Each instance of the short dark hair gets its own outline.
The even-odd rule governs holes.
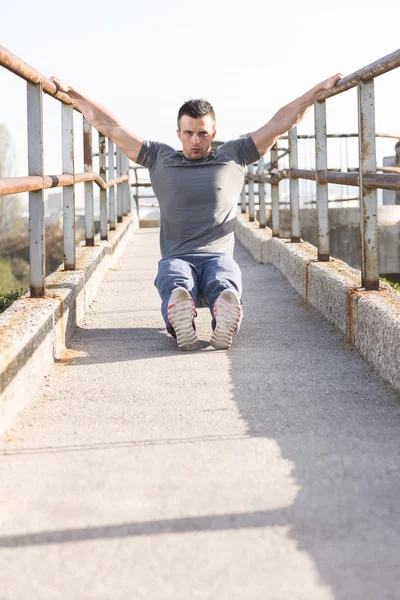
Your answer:
[[[211,104],[207,101],[201,98],[199,99],[191,99],[187,101],[183,104],[179,110],[177,120],[178,128],[179,126],[181,117],[185,115],[189,116],[193,118],[200,118],[209,114],[210,114],[215,122],[215,115],[214,110]]]

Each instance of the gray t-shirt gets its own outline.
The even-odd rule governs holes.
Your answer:
[[[234,246],[234,232],[238,201],[243,186],[245,166],[259,160],[260,156],[252,138],[248,137],[226,142],[203,159],[193,160],[185,157],[181,151],[177,151],[163,143],[144,141],[137,159],[137,163],[149,169],[151,183],[160,206],[160,242],[161,254],[163,258],[177,255],[203,252],[232,254]]]

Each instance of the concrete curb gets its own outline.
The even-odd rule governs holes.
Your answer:
[[[73,330],[81,321],[96,292],[99,285],[108,268],[113,265],[138,225],[137,221],[125,216],[122,223],[118,223],[116,230],[109,232],[109,241],[97,241],[94,247],[77,246],[76,271],[64,271],[61,267],[46,279],[46,297],[38,299],[22,297],[0,315],[0,433],[4,432],[10,425],[18,412],[28,404],[44,375],[54,361],[60,357]]]
[[[328,320],[333,323],[346,335],[348,339],[395,389],[400,391],[400,294],[382,281],[380,292],[367,292],[361,288],[361,271],[352,268],[342,261],[334,258],[327,263],[317,262],[317,249],[309,243],[292,244],[288,239],[273,238],[270,228],[260,229],[258,222],[248,222],[248,215],[238,215],[235,233],[237,238],[250,252],[255,259],[262,263],[271,263],[278,268],[301,296],[314,307]]]

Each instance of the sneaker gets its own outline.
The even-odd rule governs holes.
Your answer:
[[[196,315],[195,305],[193,299],[185,288],[179,287],[172,292],[169,300],[168,309],[168,319],[174,331],[178,346],[182,351],[194,350],[197,346],[198,340],[193,319]]]
[[[232,290],[226,288],[219,296],[215,302],[213,311],[215,322],[215,327],[209,343],[216,349],[227,349],[231,346],[233,336],[238,332],[242,316],[242,310],[241,301]]]

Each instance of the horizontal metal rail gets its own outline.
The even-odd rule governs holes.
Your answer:
[[[337,133],[333,134],[327,134],[326,137],[330,139],[351,138],[358,138],[360,134],[356,133]],[[400,135],[383,133],[375,133],[375,138],[382,138],[395,139],[400,140]],[[315,139],[315,134],[298,134],[297,139]],[[282,136],[278,139],[285,140],[289,139],[289,136]]]
[[[388,72],[400,66],[400,48],[392,53],[364,67],[341,79],[332,90],[325,92],[317,102],[324,102],[325,100],[350,89],[358,86],[360,82],[370,82],[376,77]]]
[[[357,172],[348,173],[342,172],[336,172],[328,170],[320,171],[300,169],[283,169],[274,176],[263,176],[254,174],[245,176],[247,179],[258,183],[267,183],[276,184],[285,179],[301,179],[318,182],[323,184],[327,183],[350,186],[359,187],[360,183],[360,178]],[[400,191],[400,168],[392,174],[387,174],[367,173],[364,177],[363,181],[365,187],[375,189],[382,189],[396,191]]]
[[[57,87],[53,82],[38,71],[9,51],[4,47],[0,45],[0,65],[17,75],[28,82],[36,84],[41,83],[43,87],[43,91],[63,103],[71,105],[73,104],[72,99],[66,94],[59,91]]]
[[[360,197],[356,196],[352,196],[354,197],[338,198],[328,198],[328,203],[342,203],[358,201]],[[312,201],[308,201],[304,202],[304,205],[315,205],[317,204],[317,200],[310,200]]]
[[[360,178],[359,173],[355,172],[351,173],[338,172],[334,172],[327,170],[321,171],[298,169],[284,170],[280,172],[283,178],[292,178],[310,180],[325,184],[329,183],[360,187]],[[368,173],[364,175],[363,183],[365,187],[376,189],[396,190],[400,190],[400,174],[386,174]]]
[[[45,296],[44,189],[63,187],[64,269],[74,271],[76,258],[75,203],[75,185],[83,182],[85,189],[85,235],[86,245],[94,246],[95,236],[93,182],[100,188],[100,239],[108,240],[108,230],[115,229],[115,220],[112,221],[118,199],[118,222],[131,212],[129,169],[129,159],[117,148],[117,175],[114,170],[114,152],[108,156],[108,166],[106,152],[106,137],[99,132],[99,162],[100,174],[93,171],[92,127],[84,117],[82,125],[83,141],[84,172],[75,173],[74,154],[74,131],[73,110],[80,112],[68,95],[58,90],[57,86],[48,78],[2,46],[0,46],[0,65],[27,82],[28,150],[28,176],[0,178],[0,196],[29,192],[30,269],[30,289],[32,298]],[[43,168],[43,93],[46,93],[61,103],[62,161],[63,174],[58,175],[44,175]]]
[[[385,166],[381,167],[377,167],[376,170],[377,171],[381,171],[387,173],[400,173],[400,169],[399,167],[391,166]]]
[[[246,176],[246,180],[253,181],[259,183],[272,183],[272,178],[273,180],[274,176],[268,176],[248,173]]]
[[[359,134],[357,133],[335,133],[329,134],[329,133],[325,136],[330,139],[351,138],[358,138]],[[383,138],[394,139],[400,140],[400,134],[379,133],[375,133],[375,137],[379,138]],[[298,134],[296,139],[300,140],[315,139],[315,134]],[[284,140],[289,140],[289,135],[283,135],[279,137],[279,141]],[[288,148],[278,148],[278,150],[285,152],[285,156],[288,152]],[[241,138],[250,136],[254,131],[240,136]],[[279,160],[281,157],[279,155]]]
[[[68,174],[62,175],[55,175],[42,177],[38,176],[0,178],[0,196],[40,190],[68,186],[80,183],[95,182],[101,189],[105,190],[113,186],[129,180],[129,175],[124,175],[119,177],[105,182],[98,173],[86,172],[73,175]]]
[[[330,260],[329,238],[330,236],[328,202],[346,202],[359,199],[360,205],[361,257],[361,286],[368,290],[379,290],[377,202],[377,189],[396,191],[396,203],[400,204],[400,149],[398,141],[395,150],[395,164],[391,166],[376,166],[376,138],[400,139],[400,135],[375,133],[375,120],[374,79],[400,66],[400,49],[370,64],[339,80],[333,89],[324,93],[314,105],[314,115],[315,133],[298,135],[296,127],[279,139],[288,141],[289,168],[277,168],[282,155],[278,156],[275,145],[270,151],[271,159],[264,169],[260,169],[258,173],[251,169],[246,172],[244,188],[241,195],[241,211],[246,212],[246,183],[248,188],[249,219],[252,220],[254,201],[254,183],[259,183],[259,226],[264,227],[265,217],[261,213],[266,203],[261,200],[266,182],[271,185],[272,219],[272,236],[279,235],[279,214],[276,209],[279,202],[279,181],[290,179],[291,242],[300,240],[298,233],[298,189],[295,183],[298,179],[316,182],[318,225],[318,260],[325,261]],[[328,99],[357,86],[358,133],[327,134],[326,104]],[[327,157],[327,138],[332,139],[358,138],[359,167],[349,169],[347,144],[345,149],[346,163],[346,171],[328,168]],[[297,154],[297,140],[315,140],[315,169],[298,169]],[[359,188],[359,195],[352,198],[328,199],[328,183]],[[339,154],[342,158],[342,144]],[[252,135],[248,133],[240,137]]]

